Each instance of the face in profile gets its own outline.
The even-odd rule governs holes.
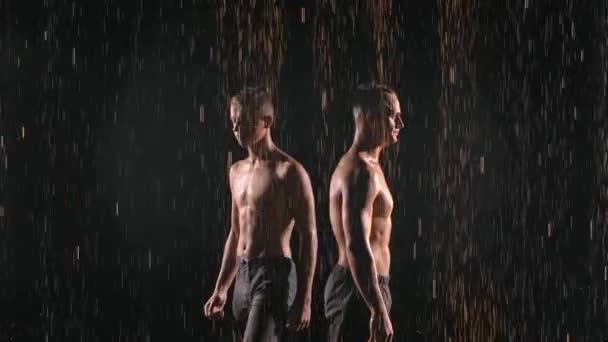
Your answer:
[[[267,127],[266,121],[264,117],[253,110],[246,110],[236,101],[232,101],[230,105],[230,118],[232,125],[232,131],[238,143],[243,147],[248,147],[254,145],[262,139],[266,133]]]
[[[387,104],[383,112],[378,115],[369,115],[372,121],[371,125],[374,138],[372,139],[378,142],[380,144],[386,146],[391,145],[397,142],[400,131],[404,126],[401,112],[400,103],[396,95],[391,94],[386,100]]]
[[[383,117],[385,121],[383,126],[385,127],[386,144],[389,145],[393,144],[397,142],[400,131],[404,126],[401,110],[400,103],[396,95],[391,95],[390,98],[391,105]]]

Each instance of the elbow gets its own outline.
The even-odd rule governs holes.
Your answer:
[[[316,245],[318,242],[318,238],[316,229],[312,229],[309,233],[309,240],[310,240],[312,244]]]
[[[231,227],[230,232],[228,238],[229,242],[230,241],[238,242],[239,238],[239,230],[235,227]]]
[[[304,230],[299,232],[300,237],[303,242],[308,242],[312,244],[316,243],[318,239],[317,234],[316,228],[312,227],[314,228]]]
[[[351,270],[354,274],[358,274],[360,270],[369,270],[369,268],[372,263],[372,257],[371,252],[367,244],[363,241],[347,241],[346,246],[346,258],[348,263]]]
[[[359,256],[370,253],[367,245],[364,241],[360,240],[356,240],[350,239],[350,240],[346,242],[346,249],[348,254],[352,256]]]

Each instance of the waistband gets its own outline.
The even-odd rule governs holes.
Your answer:
[[[388,275],[379,275],[377,276],[379,284],[380,285],[388,285],[390,280],[390,276]],[[352,279],[352,275],[348,269],[344,266],[340,264],[336,264],[334,270],[343,273],[348,273],[348,274]]]
[[[247,258],[243,256],[237,256],[237,263],[240,265],[249,265],[254,266],[252,265],[274,264],[288,262],[293,262],[292,258],[285,256],[266,256],[250,258]]]

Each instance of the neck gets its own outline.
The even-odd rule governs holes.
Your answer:
[[[270,155],[276,148],[269,134],[266,134],[264,137],[254,144],[247,147],[249,158],[252,162],[268,160]]]
[[[370,141],[370,139],[365,139],[363,134],[359,131],[357,131],[352,145],[351,146],[350,151],[358,154],[372,162],[378,162],[383,146],[380,144]]]

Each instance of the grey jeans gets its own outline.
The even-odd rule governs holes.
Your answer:
[[[325,316],[328,322],[328,330],[327,341],[336,342],[367,341],[370,333],[369,328],[369,322],[370,316],[369,309],[364,300],[361,296],[355,284],[349,271],[338,263],[331,272],[326,284],[324,292],[324,306]],[[386,308],[390,311],[392,304],[392,298],[390,292],[388,276],[378,276],[379,285]]]
[[[232,303],[232,308],[236,323],[234,331],[234,342],[255,342],[262,341],[274,342],[283,341],[287,335],[286,323],[288,310],[293,303],[297,286],[297,281],[295,265],[291,258],[283,257],[261,257],[248,260],[243,258],[239,258]]]

